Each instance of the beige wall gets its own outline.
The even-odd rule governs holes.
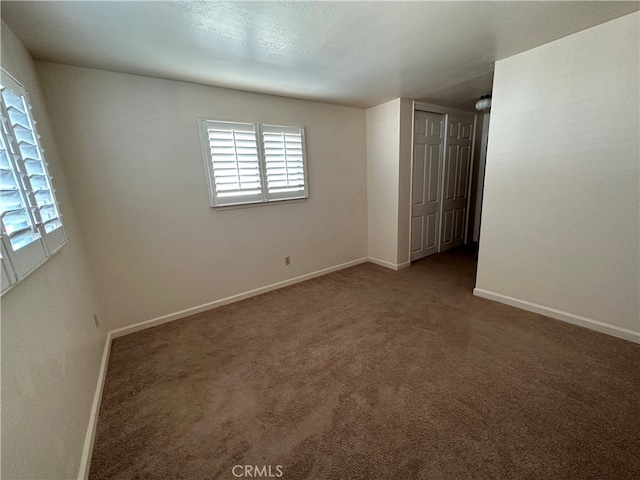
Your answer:
[[[639,13],[634,13],[496,63],[480,241],[477,288],[549,309],[555,315],[569,315],[566,319],[627,338],[640,340],[639,221],[640,214],[639,193]]]
[[[399,155],[400,143],[400,122],[401,100],[399,98],[366,110],[366,147],[368,238],[368,256],[374,260],[387,263],[391,266],[397,264],[398,238]]]
[[[363,110],[185,83],[47,63],[37,63],[56,134],[72,185],[72,193],[109,325],[112,330],[182,310],[367,256],[366,200],[365,115]],[[307,201],[222,211],[210,208],[197,121],[199,116],[225,120],[306,126],[310,197]],[[284,256],[291,256],[291,266],[284,266]]]
[[[1,298],[2,424],[2,479],[64,479],[77,477],[105,340],[105,329],[97,330],[93,322],[93,314],[101,316],[82,240],[79,235],[74,209],[68,191],[35,68],[30,56],[8,27],[2,22],[2,66],[26,87],[32,103],[34,116],[56,190],[69,241],[61,250]]]
[[[398,98],[366,110],[367,180],[368,220],[368,256],[375,261],[391,268],[409,266],[409,244],[411,205],[410,197],[413,114],[413,100]]]

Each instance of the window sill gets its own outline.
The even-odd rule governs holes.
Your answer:
[[[252,202],[232,204],[227,205],[215,206],[210,207],[216,211],[223,211],[240,209],[249,208],[259,207],[278,204],[288,204],[305,202],[310,197],[301,197],[299,198],[289,199],[285,199],[266,201]]]
[[[20,284],[33,273],[37,270],[49,260],[59,253],[65,245],[69,242],[68,237],[66,240],[40,262],[36,265],[21,278],[11,285],[8,288],[1,292],[0,296],[4,296],[8,293],[16,288],[16,286]]]

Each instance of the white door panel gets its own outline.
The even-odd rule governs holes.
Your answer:
[[[422,216],[412,217],[411,232],[411,254],[413,257],[414,253],[419,253],[422,249],[424,234],[425,234],[424,227],[424,217]]]
[[[429,249],[437,249],[438,221],[439,215],[436,213],[426,216],[427,223],[426,227],[426,235],[425,246]]]
[[[468,195],[471,160],[471,148],[473,136],[473,118],[454,115],[448,115],[447,150],[444,161],[444,192],[442,206],[441,242],[439,251],[444,251],[464,243],[465,223]]]
[[[440,214],[440,174],[442,169],[444,140],[444,116],[440,114],[416,111],[414,121],[414,143],[412,175],[413,181],[412,189],[411,256],[412,261],[437,252],[438,246],[438,229]]]

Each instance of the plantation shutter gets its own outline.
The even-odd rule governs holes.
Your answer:
[[[302,198],[307,197],[307,188],[304,152],[304,129],[300,127],[293,127],[262,125],[261,127],[267,186],[267,195],[269,199]]]
[[[308,185],[306,168],[304,126],[282,126],[218,121],[200,118],[200,131],[208,178],[211,205],[215,207],[242,204],[275,202],[281,200],[308,198]]]
[[[263,195],[259,157],[255,126],[251,124],[202,120],[203,133],[208,141],[208,149],[210,184],[214,190],[213,194],[214,206],[262,201]]]
[[[0,149],[0,165],[1,181],[0,190],[3,242],[18,280],[35,268],[49,255],[65,243],[66,238],[54,192],[52,188],[31,114],[31,108],[24,88],[3,71],[0,88],[1,92],[0,116],[2,127]]]

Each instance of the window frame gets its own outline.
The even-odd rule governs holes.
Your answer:
[[[4,96],[0,100],[0,114],[3,118],[0,127],[0,132],[12,174],[15,180],[18,194],[26,210],[32,231],[39,236],[15,251],[5,227],[4,222],[0,222],[0,232],[2,281],[1,296],[11,290],[63,247],[68,241],[62,214],[48,166],[40,140],[40,136],[36,127],[37,123],[33,114],[33,108],[26,88],[7,71],[1,67],[0,83],[3,87],[22,100],[29,126],[28,130],[33,141],[29,140],[35,149],[39,158],[29,157],[31,161],[35,160],[42,173],[29,174],[26,168],[26,160],[10,117]],[[47,189],[43,190],[31,183],[31,176],[44,177]],[[52,203],[40,204],[36,197],[41,190],[47,193]],[[42,217],[42,209],[53,206],[56,217],[46,219]],[[59,226],[47,232],[45,225],[55,220],[59,221]],[[24,125],[19,125],[24,129]]]
[[[231,209],[289,202],[300,202],[309,198],[308,163],[306,149],[306,132],[304,126],[296,125],[279,125],[262,123],[221,120],[217,120],[206,117],[197,117],[206,175],[210,206],[215,209]],[[252,127],[255,137],[260,180],[260,194],[242,196],[240,195],[222,199],[217,195],[216,188],[214,166],[209,138],[209,128],[210,124],[218,124],[237,125],[245,127]],[[267,163],[264,145],[263,126],[272,129],[282,129],[283,134],[296,128],[301,138],[304,186],[303,190],[292,195],[282,192],[269,192],[267,173]]]

